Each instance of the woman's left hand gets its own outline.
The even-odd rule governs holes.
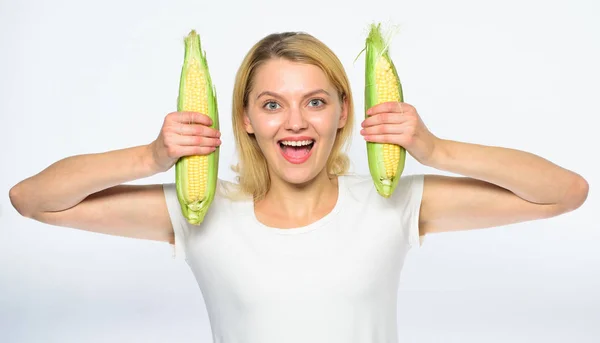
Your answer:
[[[396,144],[402,147],[421,164],[428,165],[433,164],[434,152],[439,145],[440,140],[428,130],[413,106],[404,102],[386,102],[371,107],[367,112],[368,117],[362,123],[362,127],[361,134],[367,141],[379,143],[387,143]]]

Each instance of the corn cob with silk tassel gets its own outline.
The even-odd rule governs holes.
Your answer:
[[[382,36],[380,24],[372,24],[365,45],[366,58],[365,79],[365,111],[378,104],[391,101],[403,102],[402,86],[394,64],[389,55],[389,42],[390,38],[386,39]],[[369,168],[376,190],[381,196],[388,198],[393,194],[404,169],[405,164],[406,152],[404,148],[396,144],[378,143],[367,141],[367,151]]]
[[[219,154],[219,146],[216,150],[207,155],[182,156],[176,163],[176,186],[177,194],[183,215],[190,224],[198,225],[203,222],[207,212],[213,201],[216,189],[217,181]],[[193,29],[184,40],[184,59],[181,72],[177,108],[178,113],[188,111],[201,113],[209,116],[212,120],[212,128],[219,129],[218,110],[217,106],[216,91],[210,76],[205,53],[202,49],[200,37]]]

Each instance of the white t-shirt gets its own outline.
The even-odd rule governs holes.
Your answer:
[[[164,184],[164,191],[175,234],[175,258],[185,259],[198,283],[205,301],[215,343],[397,343],[397,298],[399,279],[406,255],[411,247],[419,247],[422,243],[419,233],[418,222],[424,179],[423,175],[406,175],[402,177],[393,197],[386,199],[377,194],[370,176],[345,175],[339,177],[339,191],[338,200],[333,210],[323,218],[307,226],[291,229],[280,229],[265,226],[256,219],[252,201],[230,201],[218,192],[204,221],[200,226],[189,225],[181,214],[174,183]],[[232,184],[221,179],[218,188],[222,190]]]

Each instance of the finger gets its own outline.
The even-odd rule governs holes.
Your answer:
[[[184,146],[195,146],[214,147],[218,146],[222,143],[220,139],[216,138],[207,137],[199,136],[193,136],[189,135],[187,136],[178,136],[174,139],[173,143],[177,145]]]
[[[191,146],[183,146],[178,148],[176,153],[180,156],[205,155],[206,155],[216,150],[216,147]]]
[[[385,143],[401,145],[399,143],[399,136],[394,134],[376,134],[374,135],[365,135],[364,137],[366,141],[377,143]]]
[[[193,135],[209,137],[220,137],[220,133],[219,130],[200,124],[192,124],[180,123],[172,127],[174,132],[180,135]]]
[[[182,111],[178,112],[173,112],[169,114],[170,120],[175,123],[201,124],[207,126],[211,126],[213,123],[212,119],[208,115],[196,112]]]
[[[373,106],[366,111],[366,115],[373,115],[388,112],[395,112],[399,113],[406,112],[412,109],[412,106],[407,103],[401,102],[384,102]]]
[[[407,121],[409,119],[405,115],[395,112],[387,112],[383,113],[378,113],[380,114],[370,116],[361,123],[362,127],[367,127],[376,125],[387,124],[401,124]]]
[[[359,132],[363,135],[370,135],[393,134],[400,134],[406,132],[406,126],[399,124],[389,124],[385,125],[380,125],[370,126],[363,129]]]

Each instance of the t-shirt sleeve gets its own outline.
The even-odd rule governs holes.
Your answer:
[[[175,183],[167,183],[163,185],[163,191],[164,193],[168,211],[173,228],[174,238],[173,253],[172,258],[186,260],[186,244],[189,236],[189,232],[187,222],[181,211],[181,208],[177,196]]]
[[[400,211],[401,220],[401,224],[407,239],[411,248],[419,248],[424,244],[425,236],[420,234],[419,220],[424,184],[424,175],[420,174],[404,176],[400,179],[397,188],[392,197],[395,197]]]

